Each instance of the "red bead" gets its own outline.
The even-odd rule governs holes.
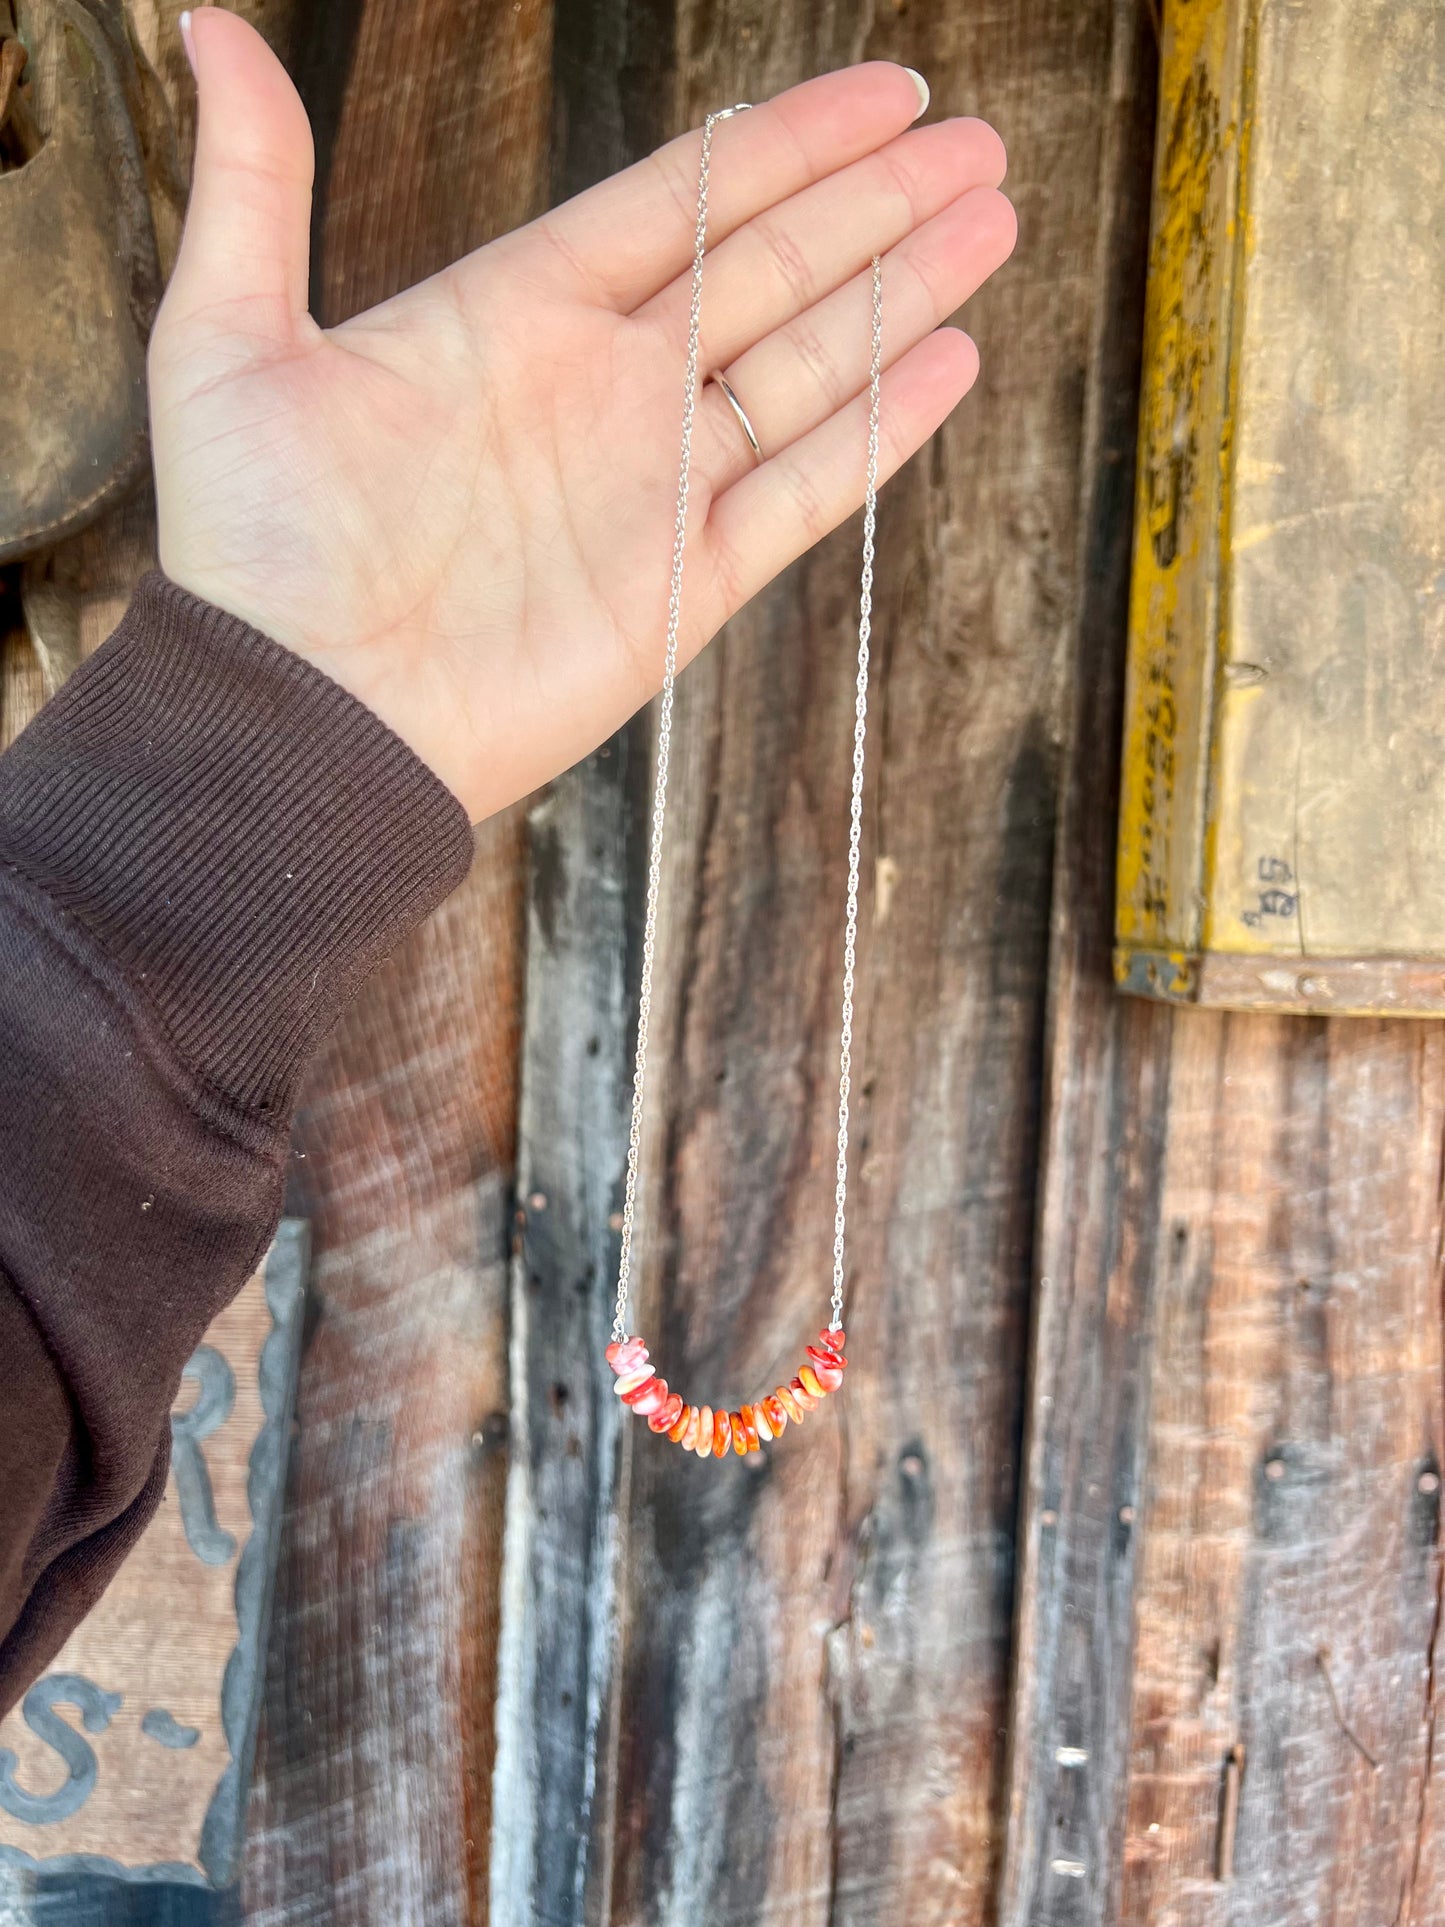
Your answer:
[[[805,1408],[796,1398],[791,1387],[787,1385],[780,1385],[775,1390],[775,1396],[792,1422],[798,1424],[802,1423],[805,1416]]]
[[[731,1424],[729,1414],[721,1408],[714,1412],[714,1426],[712,1452],[715,1457],[720,1458],[726,1454],[731,1443]]]
[[[655,1377],[635,1393],[627,1395],[626,1401],[639,1416],[648,1416],[660,1410],[668,1400],[669,1388],[665,1380]]]
[[[739,1414],[743,1427],[748,1451],[760,1449],[760,1441],[756,1426],[752,1404],[743,1404]]]
[[[628,1337],[606,1346],[605,1356],[613,1371],[619,1376],[625,1375],[645,1364],[649,1356],[648,1348],[639,1337]]]
[[[657,1434],[670,1430],[680,1417],[685,1407],[685,1402],[678,1393],[673,1392],[668,1394],[661,1405],[648,1419],[649,1428]]]
[[[838,1365],[831,1365],[813,1362],[811,1369],[823,1391],[829,1393],[836,1392],[844,1383],[840,1360]]]
[[[841,1357],[844,1351],[845,1339],[845,1332],[840,1328],[835,1331],[829,1328],[825,1328],[820,1331],[819,1336],[820,1343]]]
[[[806,1350],[806,1356],[816,1369],[840,1371],[846,1366],[846,1360],[842,1354],[833,1352],[825,1348],[810,1345]]]
[[[740,1412],[734,1412],[729,1415],[733,1450],[739,1456],[745,1455],[750,1449],[746,1430]]]
[[[631,1404],[656,1378],[650,1367],[644,1366],[634,1372],[616,1380],[613,1389],[624,1403]]]

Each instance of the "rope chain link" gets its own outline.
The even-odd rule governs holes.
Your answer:
[[[638,1025],[613,1334],[614,1343],[626,1336],[626,1315],[634,1230],[651,1006],[671,730],[675,686],[699,352],[703,262],[706,241],[707,203],[712,139],[718,116],[708,115],[703,131],[693,258],[678,492],[673,545],[663,684],[660,703],[638,1015]]]
[[[630,1124],[612,1339],[624,1339],[634,1237],[673,710],[675,689],[700,344],[701,305],[712,141],[716,125],[741,109],[735,108],[708,115],[703,127],[691,286],[679,477],[672,557],[663,682],[660,699]],[[839,1328],[842,1310],[851,1057],[862,816],[863,778],[875,537],[881,367],[881,263],[876,255],[872,261],[873,299],[867,475],[854,740],[840,1060],[837,1169],[831,1329]]]
[[[880,256],[872,260],[872,335],[870,365],[870,399],[857,668],[841,1024],[831,1330],[842,1327],[853,1024],[865,752],[876,526],[882,343],[882,281]]]

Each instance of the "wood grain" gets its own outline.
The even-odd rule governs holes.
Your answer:
[[[1081,592],[1069,642],[1067,730],[1055,882],[1030,1388],[1019,1521],[1019,1582],[1009,1723],[1008,1822],[997,1904],[1003,1927],[1112,1922],[1132,1632],[1132,1585],[1148,1380],[1147,1311],[1160,1254],[1148,1204],[1154,1190],[1167,1086],[1171,1028],[1163,1011],[1114,995],[1110,974],[1118,771],[1156,46],[1146,11],[1121,0],[1114,11],[1107,123],[1098,176],[1100,215],[1093,328],[1086,379],[1088,434],[1082,466]]]
[[[645,714],[563,779],[532,815],[516,1233],[511,1277],[513,1450],[508,1498],[490,1897],[494,1921],[609,1921],[619,1718],[618,1661],[626,1631],[618,1621],[618,1565],[630,1555],[624,1495],[634,1442],[620,1415],[602,1353],[610,1329],[630,1105],[635,993],[653,748],[651,718]],[[627,7],[562,2],[556,9],[556,103],[552,194],[565,199],[653,148],[670,132],[671,77],[661,35],[642,69],[629,57],[638,24]]]
[[[523,1058],[516,1245],[512,1268],[512,1455],[508,1500],[491,1893],[494,1920],[605,1919],[612,1792],[612,1729],[616,1711],[616,1568],[627,1547],[616,1504],[633,1448],[605,1363],[617,1258],[616,1211],[625,1166],[631,1089],[628,959],[646,807],[638,731],[627,731],[563,780],[532,816],[526,1038]]]
[[[1437,751],[1442,728],[1439,583],[1445,515],[1444,415],[1433,344],[1445,285],[1445,229],[1397,218],[1434,162],[1445,77],[1440,16],[1407,0],[1327,0],[1305,7],[1232,0],[1168,0],[1163,11],[1161,107],[1151,248],[1120,832],[1117,972],[1133,988],[1178,999],[1327,1014],[1438,1015],[1445,1007],[1445,799]]]
[[[1438,1548],[1442,1419],[1440,1256],[1445,1044],[1436,1025],[1200,1016],[1175,1023],[1165,1144],[1153,1217],[1174,1257],[1156,1281],[1148,1493],[1142,1521],[1121,1920],[1334,1922],[1433,1921],[1445,1907],[1429,1784],[1441,1578]],[[1238,1744],[1244,1760],[1232,1867],[1221,1867],[1218,1844],[1225,1756]]]
[[[505,1249],[516,1123],[516,1069],[522,951],[523,817],[516,811],[483,827],[472,877],[410,945],[367,985],[318,1063],[297,1125],[295,1190],[316,1228],[315,1311],[299,1396],[291,1511],[283,1553],[246,1886],[248,1918],[267,1922],[484,1921],[506,1442]],[[271,22],[312,114],[319,156],[312,270],[313,307],[329,323],[380,300],[537,211],[545,197],[550,78],[549,14],[533,0],[427,0],[405,12],[366,1],[291,10]]]
[[[1128,485],[1127,379],[1117,335],[1097,352],[1086,597],[1078,625],[1055,911],[1051,1035],[1011,1736],[1010,1818],[999,1914],[1006,1923],[1350,1923],[1436,1920],[1443,1907],[1432,1764],[1440,1609],[1438,1519],[1441,1422],[1441,1047],[1433,1026],[1167,1013],[1115,1001],[1106,989],[1112,888],[1108,867],[1116,734],[1125,563],[1115,491]],[[1139,260],[1138,200],[1117,200],[1116,240]]]

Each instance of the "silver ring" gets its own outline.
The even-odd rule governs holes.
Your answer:
[[[762,462],[763,458],[760,443],[752,425],[736,394],[724,375],[715,371],[710,378],[720,389],[736,417],[758,462]]]

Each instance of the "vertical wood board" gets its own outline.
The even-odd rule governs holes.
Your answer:
[[[1121,1921],[1211,1927],[1250,1920],[1295,1927],[1326,1918],[1345,1927],[1440,1919],[1445,1908],[1429,1793],[1441,1577],[1439,1522],[1442,1409],[1440,1187],[1445,1045],[1437,1028],[1403,1023],[1218,1017],[1197,1013],[1175,1024],[1166,1137],[1155,1215],[1173,1260],[1156,1282],[1148,1490],[1142,1516]],[[1242,1764],[1232,1851],[1223,1840],[1225,1763],[1237,1747]]]
[[[1099,224],[1087,389],[1088,437],[1081,470],[1080,585],[1066,673],[1068,710],[1055,881],[1029,1397],[1019,1518],[1019,1578],[1010,1705],[1007,1827],[996,1906],[1002,1927],[1070,1927],[1112,1921],[1129,1684],[1134,1555],[1148,1367],[1148,1306],[1160,1253],[1139,1207],[1149,1199],[1168,1078],[1169,1028],[1157,1010],[1114,996],[1108,968],[1113,909],[1113,851],[1130,548],[1130,523],[1157,49],[1147,8],[1122,0],[1115,6],[1107,126],[1098,178]]]
[[[522,934],[523,822],[515,810],[481,828],[472,876],[409,945],[367,984],[317,1063],[297,1124],[293,1188],[316,1226],[314,1293],[247,1872],[247,1918],[270,1923],[471,1923],[485,1920],[507,1418],[504,1257],[514,1143]],[[265,18],[312,114],[319,153],[311,286],[317,317],[330,324],[380,300],[536,212],[546,196],[550,11],[537,0],[427,0],[403,13],[363,0],[284,8]]]
[[[1118,344],[1100,343],[1088,582],[1077,638],[1055,919],[1048,1091],[1011,1728],[1010,1821],[999,1912],[1006,1923],[1199,1924],[1434,1921],[1442,1909],[1432,1766],[1439,1601],[1441,1063],[1434,1031],[1403,1024],[1268,1020],[1130,1007],[1106,989],[1112,903],[1104,830],[1113,818],[1114,742],[1124,570],[1109,476],[1128,476]]]

